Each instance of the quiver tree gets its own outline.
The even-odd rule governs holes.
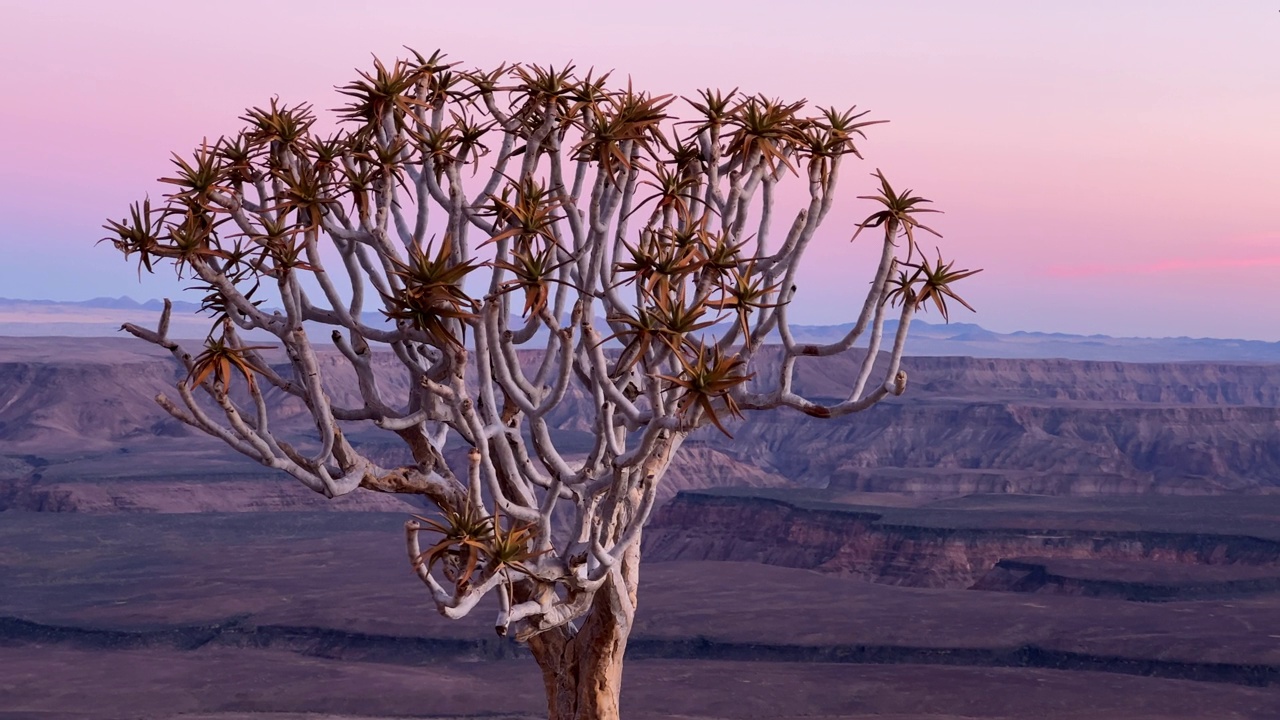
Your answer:
[[[130,333],[169,349],[188,371],[174,399],[157,398],[172,416],[329,497],[362,490],[421,495],[440,512],[406,523],[408,558],[439,612],[452,619],[469,614],[486,595],[497,598],[496,630],[526,643],[543,671],[552,718],[616,717],[622,658],[635,610],[641,535],[665,471],[687,434],[707,424],[720,430],[747,411],[787,407],[823,419],[857,412],[906,389],[899,363],[912,314],[929,301],[945,314],[952,282],[969,274],[919,251],[923,198],[896,192],[878,171],[880,209],[857,229],[878,229],[881,251],[851,331],[831,345],[797,344],[786,318],[799,263],[831,208],[842,166],[872,122],[861,113],[710,90],[684,101],[608,84],[609,76],[521,65],[469,72],[415,53],[410,59],[375,67],[341,89],[340,131],[321,136],[309,106],[278,103],[246,111],[244,130],[176,158],[163,205],[134,204],[127,219],[107,224],[113,245],[150,272],[161,259],[198,283],[215,324],[203,350],[193,354],[168,336],[169,305],[156,331],[127,324]],[[801,396],[791,383],[797,357],[842,354],[864,337],[866,354],[844,400],[829,405]],[[595,440],[584,455],[557,450],[549,413],[571,393],[582,399]],[[343,407],[327,395],[315,335],[325,331],[358,380],[359,402]],[[348,442],[343,429],[369,423],[403,439],[413,462],[384,468]],[[268,396],[300,399],[314,422],[315,436],[286,439],[271,427]],[[411,389],[393,395],[373,370],[373,354],[392,353]],[[272,335],[287,357],[287,371],[269,364],[241,332]],[[803,201],[791,216],[774,218],[784,183]],[[758,359],[770,339],[783,346],[766,373]],[[900,320],[891,342],[881,336],[889,313]]]

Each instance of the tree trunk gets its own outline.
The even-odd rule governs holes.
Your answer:
[[[548,703],[548,719],[553,720],[618,720],[624,654],[631,629],[636,597],[640,554],[638,541],[622,558],[623,587],[617,587],[612,579],[596,593],[591,607],[575,633],[562,627],[530,638],[529,647],[542,670]],[[620,609],[618,593],[629,600]]]
[[[549,720],[618,720],[624,654],[634,619],[639,578],[641,531],[637,529],[633,541],[622,555],[603,586],[595,592],[590,609],[580,620],[577,629],[562,626],[529,639],[529,647],[542,671],[548,702]],[[649,457],[637,469],[641,482],[633,484],[627,491],[630,495],[625,506],[632,513],[643,507],[646,490],[652,490],[660,480],[688,432],[662,432]],[[636,522],[644,522],[645,517],[637,517]]]

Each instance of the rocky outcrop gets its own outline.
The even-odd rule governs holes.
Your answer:
[[[799,486],[938,495],[973,493],[1029,493],[1062,495],[1167,494],[1204,494],[1247,491],[1280,485],[1280,366],[1213,363],[1137,364],[1056,360],[1010,360],[963,358],[908,358],[904,365],[910,379],[906,396],[889,399],[863,413],[828,421],[786,413],[757,413],[733,429],[736,441],[730,452],[741,459],[779,470]],[[838,365],[801,362],[796,385],[811,396],[838,397],[847,373]],[[707,442],[728,448],[721,439],[703,434]]]
[[[988,575],[1002,560],[1021,557],[1063,558],[1219,566],[1239,565],[1271,569],[1262,575],[1280,577],[1280,539],[1194,531],[1174,532],[1140,528],[1124,529],[1121,522],[1113,529],[1070,527],[1068,522],[1014,527],[967,518],[951,525],[905,522],[876,511],[827,506],[801,506],[772,497],[685,492],[659,511],[645,534],[645,557],[650,560],[718,560],[759,562],[851,576],[879,583],[914,587],[969,588]]]
[[[789,411],[755,413],[729,424],[733,439],[706,427],[689,439],[663,493],[724,484],[845,488],[851,490],[946,495],[980,492],[1070,495],[1253,493],[1280,485],[1280,366],[1202,362],[1145,364],[1057,360],[1016,360],[934,357],[907,359],[908,392],[861,413],[834,420],[820,420]],[[182,378],[172,360],[133,341],[31,339],[29,347],[0,349],[0,456],[63,456],[70,452],[112,451],[122,443],[175,436],[194,444],[217,445],[169,418],[152,400]],[[839,398],[857,369],[857,354],[800,359],[795,388],[813,398]],[[584,398],[572,392],[549,419],[567,455],[588,451],[593,439]],[[320,361],[332,399],[340,405],[358,406],[352,373],[337,352],[322,352]],[[273,428],[305,444],[310,422],[300,402],[272,391]],[[366,424],[354,424],[347,435],[395,461],[405,456],[395,439]],[[393,397],[409,390],[394,357],[376,356],[379,384]],[[777,357],[765,351],[754,382],[765,383]],[[15,462],[0,462],[0,478]],[[536,353],[523,356],[532,366]]]
[[[729,486],[737,487],[774,488],[788,487],[792,483],[784,474],[739,460],[725,451],[702,444],[694,443],[682,448],[668,469],[658,490],[658,501],[665,502],[683,491]]]
[[[161,360],[132,359],[121,362],[93,362],[90,357],[75,361],[0,362],[0,442],[12,449],[44,449],[52,447],[65,450],[109,447],[116,442],[127,438],[184,435],[187,429],[162,411],[154,402],[155,395],[170,389],[180,376],[172,363]]]
[[[774,466],[804,468],[792,476],[802,484],[868,491],[898,491],[955,494],[979,492],[1011,492],[1049,494],[1117,494],[1170,493],[1204,494],[1239,491],[1280,484],[1280,409],[1239,406],[1177,406],[1123,407],[927,401],[884,404],[853,420],[826,425],[806,424],[802,433],[776,426],[748,425],[740,435]]]

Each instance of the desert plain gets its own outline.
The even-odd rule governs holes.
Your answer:
[[[1111,718],[1280,718],[1280,365],[1219,360],[1139,363],[1102,360],[910,357],[912,393],[861,415],[830,424],[774,412],[735,425],[733,439],[702,432],[689,444],[648,530],[637,626],[629,647],[622,711],[633,718]],[[185,718],[189,720],[272,720],[360,718],[535,718],[543,715],[538,669],[520,647],[495,635],[487,607],[461,622],[439,617],[404,556],[403,522],[422,507],[394,496],[357,495],[329,502],[173,423],[150,399],[182,377],[171,361],[141,344],[118,339],[0,338],[0,718]],[[583,439],[570,402],[558,419],[558,439],[568,446]],[[798,379],[815,394],[841,370],[813,366]],[[370,452],[398,452],[374,431],[351,433]],[[282,404],[281,425],[300,418]]]

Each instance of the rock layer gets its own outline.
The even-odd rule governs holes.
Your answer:
[[[907,359],[908,392],[861,413],[835,420],[819,420],[788,411],[754,413],[729,425],[733,439],[707,427],[691,436],[664,492],[722,484],[781,485],[937,495],[983,492],[1067,495],[1208,494],[1262,491],[1280,486],[1280,366],[1219,362],[1142,364],[1059,360],[1012,360],[934,357]],[[0,345],[0,477],[18,477],[36,461],[171,438],[207,449],[215,445],[172,420],[153,403],[156,393],[170,393],[181,375],[171,360],[134,341],[31,339],[22,347]],[[857,371],[857,352],[836,357],[799,360],[795,388],[812,398],[840,398]],[[567,455],[585,451],[591,441],[584,398],[573,392],[549,418]],[[326,351],[321,358],[332,398],[341,405],[358,405],[351,374],[338,354]],[[273,427],[305,445],[309,422],[299,401],[272,397],[276,410]],[[393,397],[408,390],[392,357],[376,357],[380,385]],[[354,442],[395,444],[396,439],[366,424],[348,429]],[[776,353],[764,352],[754,383],[774,377]]]
[[[1170,565],[1245,566],[1271,569],[1262,575],[1280,577],[1280,538],[1198,531],[1165,531],[1138,526],[1127,530],[1119,522],[1106,529],[1071,522],[997,523],[942,526],[922,522],[912,523],[871,510],[798,506],[780,499],[739,495],[685,492],[659,511],[647,532],[645,554],[649,560],[699,560],[746,561],[818,570],[891,585],[956,589],[973,587],[1005,559],[1027,557],[1158,563]]]

